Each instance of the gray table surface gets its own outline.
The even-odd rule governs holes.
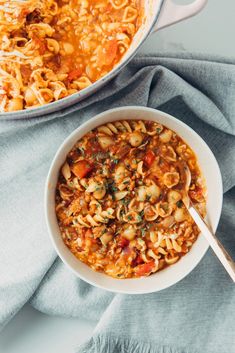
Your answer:
[[[144,53],[153,54],[162,51],[184,50],[187,51],[217,54],[235,57],[235,48],[233,41],[235,34],[235,24],[234,20],[235,8],[235,0],[209,0],[207,7],[200,14],[193,18],[153,34],[145,43],[139,52]],[[88,338],[91,334],[97,322],[89,322],[79,319],[70,319],[51,317],[36,311],[27,304],[5,328],[0,336],[0,353],[72,353],[75,347]],[[178,3],[190,3],[190,0],[177,0]]]

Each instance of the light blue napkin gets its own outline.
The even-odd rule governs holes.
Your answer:
[[[136,57],[116,78],[100,91],[86,100],[66,110],[44,117],[19,121],[6,121],[0,117],[0,321],[2,326],[7,323],[24,304],[29,300],[34,307],[49,314],[83,317],[100,320],[92,338],[78,349],[79,353],[202,353],[235,353],[235,287],[215,256],[210,250],[195,270],[182,281],[166,290],[153,294],[139,296],[123,295],[115,295],[95,288],[78,279],[58,260],[48,237],[43,210],[43,189],[49,166],[56,151],[64,138],[82,123],[94,115],[109,108],[126,105],[142,105],[160,109],[174,115],[189,125],[200,134],[214,152],[222,171],[225,195],[223,212],[217,235],[235,259],[235,81],[235,61],[217,57],[205,58],[200,55],[183,54],[177,57],[173,54],[164,54],[157,57]]]

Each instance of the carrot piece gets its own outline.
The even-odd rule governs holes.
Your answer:
[[[80,179],[84,178],[91,170],[92,172],[93,167],[89,162],[85,160],[82,160],[72,165],[71,169],[74,174]]]
[[[69,72],[67,79],[70,81],[74,81],[72,80],[79,78],[82,74],[82,73],[81,69],[77,68],[79,69],[75,69]]]
[[[105,47],[107,55],[106,56],[106,65],[110,65],[113,61],[115,59],[118,47],[117,42],[117,41],[118,40],[114,39],[108,42],[106,47]]]
[[[196,187],[195,190],[190,190],[189,193],[190,197],[194,200],[199,201],[197,202],[202,202],[204,201],[203,190],[202,188],[198,187]]]
[[[143,264],[139,265],[135,268],[135,272],[137,276],[146,276],[150,274],[154,268],[155,267],[155,263],[154,261],[150,261],[150,262]]]
[[[113,39],[106,42],[103,46],[104,47],[100,47],[97,54],[97,59],[98,65],[102,66],[108,66],[112,64],[116,56],[118,47],[116,39]]]
[[[148,150],[144,158],[144,162],[146,166],[150,167],[153,163],[155,159],[155,155],[153,151],[149,150]]]
[[[123,249],[129,245],[129,240],[125,239],[127,238],[121,237],[120,238],[118,242],[118,246],[119,246]]]

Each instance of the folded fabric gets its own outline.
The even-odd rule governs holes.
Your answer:
[[[46,313],[89,318],[99,320],[93,336],[89,341],[78,348],[78,353],[158,353],[184,353],[188,352],[221,353],[234,353],[235,304],[234,306],[235,287],[215,256],[210,249],[195,270],[179,283],[163,291],[147,295],[115,295],[93,287],[75,277],[56,256],[49,239],[45,223],[43,205],[43,193],[45,181],[49,166],[56,151],[66,136],[82,123],[99,112],[113,107],[129,105],[141,105],[160,109],[175,116],[193,128],[208,144],[216,156],[222,172],[224,189],[224,207],[217,235],[234,258],[235,256],[235,100],[235,60],[214,57],[206,58],[201,55],[180,54],[164,54],[157,57],[137,57],[114,79],[103,89],[84,101],[62,111],[38,118],[26,119],[19,121],[5,121],[3,116],[0,120],[0,193],[1,197],[0,216],[0,321],[2,328],[29,299],[34,307]]]

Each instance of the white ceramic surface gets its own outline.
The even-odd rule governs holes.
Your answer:
[[[70,106],[86,98],[99,89],[106,83],[118,74],[133,57],[137,51],[147,38],[150,33],[157,30],[168,26],[172,24],[183,20],[197,14],[206,4],[208,0],[194,0],[193,3],[186,5],[176,5],[173,0],[144,0],[145,12],[145,19],[135,36],[130,47],[119,63],[106,75],[88,87],[80,91],[62,99],[39,107],[27,109],[27,115],[24,110],[13,112],[0,113],[0,118],[7,119],[20,119],[34,117],[51,113]]]
[[[196,132],[179,120],[163,112],[149,108],[141,107],[132,107],[128,106],[109,110],[98,115],[81,126],[72,133],[64,142],[59,149],[52,163],[46,184],[45,191],[45,206],[47,223],[50,236],[54,246],[58,254],[62,260],[76,275],[89,283],[101,288],[111,291],[132,294],[148,293],[161,290],[174,284],[186,276],[199,262],[209,247],[203,236],[200,236],[188,254],[187,254],[177,263],[151,276],[139,279],[130,279],[120,280],[114,279],[104,274],[93,271],[91,268],[79,261],[68,249],[64,244],[61,237],[55,213],[55,189],[60,168],[64,162],[68,153],[76,142],[78,140],[89,131],[98,126],[115,120],[134,119],[152,120],[161,123],[173,130],[183,138],[191,147],[195,152],[198,158],[200,166],[205,177],[208,191],[207,209],[208,221],[215,232],[221,215],[222,202],[222,181],[220,171],[214,155],[206,144]]]

